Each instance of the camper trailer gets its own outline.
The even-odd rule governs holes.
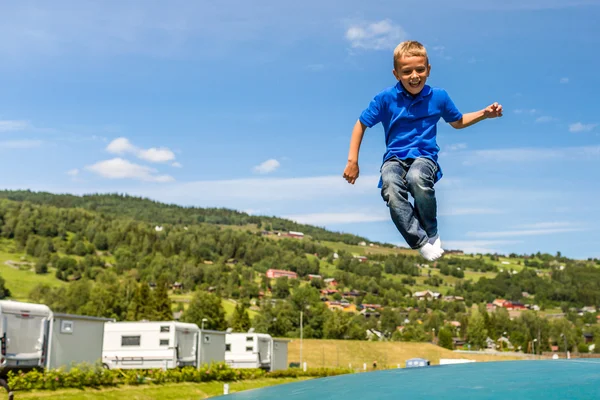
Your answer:
[[[0,369],[3,373],[11,369],[17,369],[24,370],[44,367],[46,360],[46,352],[48,336],[48,326],[52,313],[50,309],[44,305],[32,304],[5,300],[0,302],[0,344],[1,348]]]
[[[273,338],[273,354],[271,367],[270,371],[284,370],[288,368],[288,346],[289,340]]]
[[[77,315],[53,313],[50,320],[49,329],[49,344],[47,352],[47,362],[46,366],[48,369],[63,368],[68,371],[73,365],[82,363],[93,364],[102,359],[102,347],[104,331],[104,324],[115,320],[113,319]]]
[[[102,361],[105,367],[112,369],[154,369],[158,368],[167,369],[191,365],[196,366],[198,357],[197,349],[200,330],[196,324],[185,323],[173,321],[164,322],[148,321],[138,322],[110,322],[105,324],[104,331]]]
[[[198,367],[207,364],[216,363],[225,361],[226,334],[222,331],[206,330],[200,330],[198,338]]]
[[[283,364],[287,364],[287,341],[276,339],[274,340],[270,335],[251,332],[245,333],[236,333],[228,332],[226,335],[226,344],[225,359],[227,364],[234,368],[261,368],[269,371],[288,368]]]

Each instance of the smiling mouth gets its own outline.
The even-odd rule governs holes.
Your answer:
[[[421,80],[418,80],[414,81],[409,81],[409,85],[414,88],[416,88],[420,86],[421,82]]]

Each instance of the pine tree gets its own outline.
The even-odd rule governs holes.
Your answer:
[[[153,294],[154,312],[154,319],[160,321],[169,321],[173,319],[173,313],[171,307],[171,301],[168,295],[168,283],[166,279],[159,279],[155,290]]]
[[[239,332],[244,332],[248,331],[251,326],[250,318],[245,305],[240,301],[236,306],[232,315],[230,323],[230,327],[232,327],[234,331]]]

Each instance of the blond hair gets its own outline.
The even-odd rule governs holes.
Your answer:
[[[401,43],[395,48],[394,53],[394,69],[396,69],[398,61],[404,56],[420,56],[425,57],[428,65],[428,57],[427,52],[424,46],[420,42],[416,41],[409,40]]]

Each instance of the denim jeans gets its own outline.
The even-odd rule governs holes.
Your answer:
[[[404,238],[407,244],[413,249],[421,248],[429,239],[437,234],[437,206],[434,187],[438,165],[432,160],[425,158],[421,158],[402,160],[393,158],[386,161],[381,168],[381,176],[382,182],[381,195],[389,208],[392,220],[395,225]],[[409,200],[409,192],[414,200],[414,207]]]

